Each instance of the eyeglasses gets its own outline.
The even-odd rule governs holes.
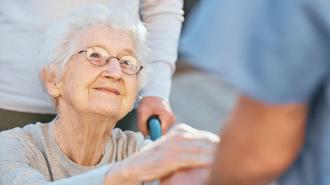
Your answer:
[[[78,54],[81,53],[86,52],[86,57],[89,62],[94,65],[99,66],[103,66],[109,63],[111,58],[116,58],[118,61],[120,65],[122,72],[127,74],[130,75],[134,75],[139,73],[143,68],[143,67],[136,57],[130,56],[129,55],[120,57],[121,58],[115,57],[110,55],[108,51],[101,47],[91,47],[86,50],[79,51]]]

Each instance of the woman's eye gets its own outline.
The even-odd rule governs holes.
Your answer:
[[[92,58],[98,58],[96,59],[102,58],[101,54],[97,53],[91,53],[90,56]]]
[[[124,60],[123,59],[122,64],[126,65],[130,65],[130,62],[126,60]]]

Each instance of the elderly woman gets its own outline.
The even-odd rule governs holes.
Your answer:
[[[115,124],[132,109],[138,91],[145,81],[145,70],[148,66],[143,67],[143,57],[146,51],[145,34],[145,29],[142,23],[122,14],[113,14],[105,7],[100,4],[77,11],[63,21],[51,28],[47,35],[46,44],[43,48],[46,64],[41,73],[42,80],[48,93],[53,100],[59,115],[52,121],[46,124],[38,123],[28,125],[23,128],[15,128],[0,133],[0,185],[38,185],[52,183],[64,185],[99,185],[103,184],[110,185],[139,184],[160,179],[182,169],[208,166],[212,161],[212,155],[215,144],[219,141],[218,137],[210,133],[199,131],[185,125],[176,126],[166,135],[154,143],[143,138],[142,134],[114,129]]]

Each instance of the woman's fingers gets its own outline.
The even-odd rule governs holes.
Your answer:
[[[187,169],[176,172],[173,174],[161,180],[161,185],[179,185],[177,184],[184,185],[202,185],[207,184],[207,181],[209,177],[210,171],[210,169],[208,168],[196,168],[192,169]]]
[[[215,151],[217,144],[220,140],[218,136],[214,134],[204,131],[200,131],[191,127],[183,124],[179,124],[172,129],[163,139],[159,144],[164,151],[162,153],[163,159],[165,162],[169,162],[173,161],[177,166],[179,168],[184,166],[185,167],[200,165],[206,165],[213,160],[213,154]]]
[[[170,134],[177,134],[180,136],[185,136],[188,140],[189,138],[194,139],[206,139],[212,142],[218,143],[220,140],[219,136],[210,132],[199,130],[198,130],[187,125],[182,123],[178,124],[177,123],[169,133]]]
[[[130,165],[129,168],[136,171],[142,179],[144,181],[152,180],[163,177],[181,169],[209,166],[212,162],[217,143],[219,142],[219,137],[216,135],[205,131],[201,131],[184,124],[178,124],[164,136],[132,157],[129,161]]]
[[[181,154],[178,158],[177,165],[179,168],[177,169],[186,168],[191,168],[205,166],[210,166],[214,159],[213,155],[201,155],[195,154],[197,155],[192,155],[189,153],[185,153],[187,154]]]

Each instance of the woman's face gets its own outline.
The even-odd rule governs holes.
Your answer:
[[[79,112],[96,114],[114,118],[114,119],[118,120],[125,116],[131,109],[136,98],[138,89],[138,80],[137,75],[130,75],[123,73],[117,59],[115,58],[110,59],[110,62],[103,66],[97,66],[90,63],[86,57],[86,52],[74,54],[65,66],[63,76],[58,84],[60,91],[60,95],[58,99],[60,107],[61,103],[66,106],[71,106],[74,110]],[[83,50],[96,46],[104,48],[111,56],[119,58],[123,56],[135,56],[135,50],[133,41],[126,31],[116,28],[111,28],[100,24],[91,26],[81,31],[79,36],[80,40],[77,52]]]

